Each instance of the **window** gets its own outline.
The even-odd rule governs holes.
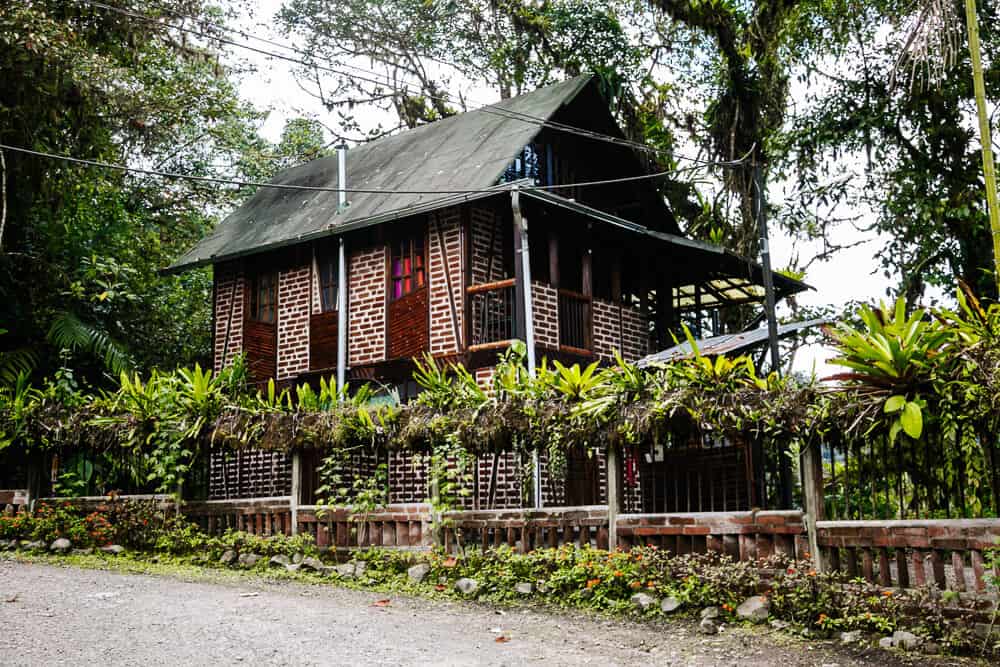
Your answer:
[[[250,282],[250,300],[249,317],[253,320],[268,323],[274,323],[276,319],[277,283],[277,277],[275,272],[265,272],[253,276]]]
[[[316,263],[320,302],[320,312],[331,312],[337,310],[339,268],[338,256],[334,250],[317,256]]]
[[[391,284],[390,296],[392,300],[397,300],[424,287],[426,279],[423,230],[409,237],[393,243],[390,268],[391,272],[390,276]]]

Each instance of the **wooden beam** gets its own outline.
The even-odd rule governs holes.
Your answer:
[[[549,284],[558,289],[560,282],[559,257],[559,240],[555,231],[550,229],[548,232],[548,250],[549,272]]]
[[[803,488],[803,498],[806,511],[805,520],[810,553],[816,571],[820,572],[824,571],[825,564],[819,550],[817,530],[817,522],[824,518],[822,462],[819,443],[813,443],[803,449],[801,456],[801,472]]]
[[[610,281],[611,298],[614,303],[620,304],[622,300],[622,264],[620,251],[615,250],[611,256]]]
[[[584,296],[589,297],[593,296],[593,266],[592,253],[590,248],[585,248],[581,258],[581,275],[582,279],[581,290]]]

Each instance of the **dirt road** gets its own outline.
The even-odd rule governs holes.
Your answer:
[[[386,595],[332,587],[272,581],[250,577],[214,582],[69,568],[0,560],[0,665],[242,665],[425,665],[614,664],[701,665],[876,665],[904,664],[882,652],[869,650],[849,652],[828,642],[806,643],[777,633],[728,628],[715,637],[700,636],[691,621],[643,624],[524,608],[497,610],[481,605],[393,596],[387,606],[376,606]]]

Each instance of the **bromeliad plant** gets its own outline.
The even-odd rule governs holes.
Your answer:
[[[917,309],[907,317],[904,299],[899,298],[891,310],[883,303],[879,309],[862,305],[858,313],[865,326],[863,331],[841,322],[827,331],[842,353],[830,362],[850,368],[850,372],[835,375],[828,379],[844,381],[870,412],[879,410],[890,419],[889,438],[894,442],[901,432],[913,440],[919,440],[924,429],[926,403],[922,397],[931,391],[935,368],[942,360],[942,352],[950,339],[949,332],[935,323],[924,309]],[[876,413],[869,412],[868,423],[872,429],[880,423]]]

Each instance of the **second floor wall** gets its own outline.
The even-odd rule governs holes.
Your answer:
[[[418,218],[355,233],[346,238],[347,262],[348,363],[352,377],[384,380],[393,374],[409,376],[409,366],[403,362],[426,351],[439,358],[462,361],[475,369],[495,364],[496,354],[517,336],[512,222],[509,206],[471,203],[444,209]],[[338,239],[329,239],[215,266],[214,313],[214,361],[218,371],[238,353],[245,353],[255,380],[294,381],[312,373],[330,375],[336,367],[338,320],[344,310],[338,302]],[[532,282],[533,318],[538,355],[566,360],[612,359],[615,349],[632,361],[649,352],[649,320],[635,308],[606,298],[553,286],[546,275]]]

